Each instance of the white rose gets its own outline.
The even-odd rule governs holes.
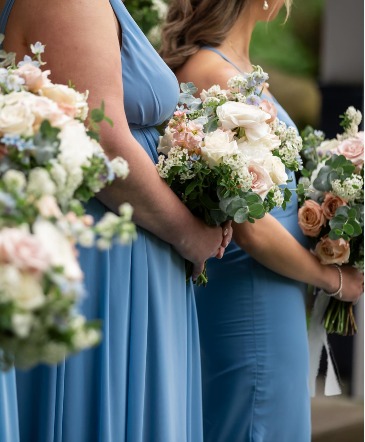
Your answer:
[[[167,155],[170,150],[173,146],[174,145],[173,140],[173,135],[169,127],[166,127],[164,135],[159,137],[159,142],[157,150],[160,153]]]
[[[33,135],[33,124],[35,120],[32,110],[33,94],[26,92],[14,92],[10,94],[3,96],[0,103],[0,135],[9,134],[28,136]]]
[[[233,155],[239,152],[238,147],[236,141],[230,141],[229,134],[219,129],[215,131],[207,134],[204,140],[204,144],[201,148],[201,152],[202,158],[208,162],[210,168],[216,166],[221,163],[223,157],[227,155]]]
[[[259,164],[263,164],[266,157],[271,155],[271,151],[264,145],[257,143],[244,142],[238,144],[238,149],[243,153],[244,157],[247,161],[254,161]]]
[[[273,182],[278,185],[287,183],[288,177],[288,176],[285,169],[285,165],[284,165],[279,157],[271,155],[270,155],[265,158],[263,166],[267,169]]]
[[[222,105],[217,107],[217,115],[220,123],[223,129],[233,129],[238,127],[243,128],[249,141],[255,141],[266,136],[270,133],[270,126],[265,122],[272,117],[258,107],[239,102],[227,102]]]
[[[64,269],[63,273],[67,279],[75,281],[82,281],[83,275],[76,258],[76,252],[73,246],[67,238],[51,223],[45,220],[37,220],[33,225],[34,234],[50,256],[50,262],[52,266],[60,266]]]

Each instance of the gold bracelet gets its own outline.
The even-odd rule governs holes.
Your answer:
[[[339,274],[340,282],[339,288],[335,292],[331,293],[329,293],[324,290],[323,291],[326,295],[330,297],[334,297],[338,295],[341,300],[342,296],[343,280],[342,272],[340,266],[336,264],[333,264],[333,266],[337,269]]]

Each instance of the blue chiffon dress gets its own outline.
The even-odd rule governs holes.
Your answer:
[[[196,308],[192,284],[185,281],[185,262],[171,246],[139,227],[138,238],[131,246],[115,246],[109,251],[101,252],[95,249],[80,250],[80,258],[88,294],[81,307],[82,312],[90,319],[101,318],[103,326],[103,340],[100,346],[69,358],[66,362],[55,367],[41,366],[28,372],[17,372],[17,380],[21,442],[56,442],[201,442],[203,438],[199,341]],[[154,127],[171,117],[177,103],[179,90],[176,78],[152,47],[127,11],[121,0],[109,0],[122,29],[122,48],[123,78],[125,109],[132,133],[155,163],[157,159],[156,148],[159,134]],[[94,198],[87,206],[88,212],[98,219],[108,210]],[[10,11],[13,0],[8,0],[6,14]]]
[[[0,371],[0,442],[19,442],[18,419],[17,400],[15,376],[15,371],[13,369],[8,372],[4,372]]]
[[[271,271],[260,264],[246,253],[232,241],[221,260],[209,260],[207,267],[209,281],[207,286],[196,288],[196,296],[201,346],[203,393],[204,442],[310,442],[310,396],[308,382],[309,367],[305,299],[305,286]],[[286,210],[274,209],[271,213],[297,240],[304,244],[304,238],[298,226],[296,193],[294,192]],[[294,124],[282,107],[275,101],[279,119],[290,125]],[[296,188],[294,173],[290,173],[291,182],[289,188]],[[214,49],[220,55],[232,64],[224,55]]]

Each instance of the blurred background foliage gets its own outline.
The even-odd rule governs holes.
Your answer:
[[[324,7],[324,0],[294,0],[290,16],[285,24],[285,12],[284,8],[275,20],[268,23],[264,22],[258,23],[253,34],[251,44],[251,58],[254,64],[260,64],[269,74],[271,91],[286,109],[300,129],[309,124],[318,127],[321,104],[321,99],[317,81],[319,73],[319,59],[321,35],[321,23]],[[125,0],[124,4],[154,46],[158,49],[160,42],[160,27],[163,22],[169,0]]]
[[[258,23],[253,35],[251,47],[251,56],[256,62],[270,65],[289,73],[313,76],[318,75],[318,63],[321,19],[324,0],[307,0],[303,2],[296,1],[293,6],[289,20],[285,24],[285,10],[283,9],[275,20],[269,23]],[[168,4],[168,0],[125,0],[125,5],[144,33],[148,36],[153,29],[161,24],[165,10],[162,3]],[[159,42],[152,38],[152,43],[158,47]]]

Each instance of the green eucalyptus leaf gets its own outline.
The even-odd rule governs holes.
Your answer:
[[[348,223],[344,225],[343,230],[347,235],[352,236],[354,233],[354,227],[350,224]]]
[[[236,211],[234,215],[233,220],[237,223],[241,223],[245,222],[248,218],[249,212],[248,207],[242,207]]]
[[[255,203],[257,204],[250,205],[249,208],[249,215],[254,218],[257,219],[258,219],[262,218],[265,214],[265,210],[262,203]]]

